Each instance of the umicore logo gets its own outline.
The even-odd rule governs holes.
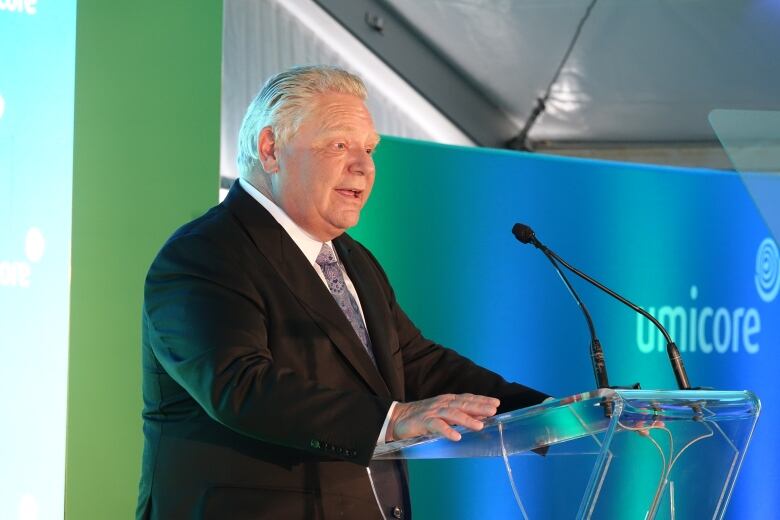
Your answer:
[[[720,354],[744,352],[754,354],[759,352],[760,346],[757,335],[761,332],[761,317],[758,309],[751,307],[738,307],[734,308],[705,306],[701,307],[696,305],[699,291],[697,286],[690,286],[690,301],[688,305],[649,307],[645,309],[660,321],[675,341],[681,352],[700,352],[705,354],[716,353]],[[759,246],[756,258],[755,284],[759,297],[766,303],[773,302],[780,290],[780,256],[777,245],[770,237],[763,240]],[[636,340],[638,349],[643,353],[664,351],[666,347],[664,339],[654,326],[640,315],[637,315],[636,328]]]
[[[755,284],[759,297],[765,302],[769,303],[774,301],[780,289],[780,256],[776,242],[770,238],[766,238],[760,244],[756,258],[756,263]]]
[[[37,6],[38,0],[0,0],[0,11],[16,12],[17,13],[33,16],[37,13]]]
[[[660,321],[675,341],[681,352],[724,353],[736,353],[742,350],[751,354],[759,352],[759,344],[755,337],[761,331],[761,319],[757,309],[741,307],[731,309],[724,307],[697,307],[695,303],[698,296],[698,289],[695,285],[690,288],[691,303],[687,308],[681,305],[675,306],[647,307],[646,310]],[[637,315],[636,330],[636,339],[639,350],[644,353],[660,352],[666,350],[666,344],[658,330],[641,315]]]
[[[26,261],[20,260],[6,260],[0,259],[0,286],[27,288],[31,285],[32,268],[31,264],[37,263],[42,259],[45,249],[45,239],[42,233],[38,228],[33,227],[28,230],[26,235],[24,249]]]

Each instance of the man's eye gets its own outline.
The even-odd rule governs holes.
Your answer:
[[[374,151],[374,148],[368,147],[365,150],[367,154],[368,155],[372,155]]]
[[[345,150],[348,148],[347,147],[346,143],[342,142],[336,142],[338,143],[334,143],[333,147],[337,150]]]

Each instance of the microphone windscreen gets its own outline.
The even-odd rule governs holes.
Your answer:
[[[535,237],[535,234],[531,227],[521,223],[517,223],[513,226],[512,231],[515,237],[521,242],[525,244],[531,243]]]

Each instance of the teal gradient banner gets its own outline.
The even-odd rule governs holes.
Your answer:
[[[387,271],[402,305],[423,333],[511,379],[562,397],[595,388],[588,352],[589,335],[581,313],[545,257],[532,247],[518,243],[510,231],[515,222],[533,226],[539,239],[564,258],[654,314],[668,327],[680,348],[693,386],[754,391],[764,403],[762,416],[733,495],[728,518],[772,518],[780,507],[776,490],[780,477],[780,462],[773,431],[779,423],[780,390],[773,380],[780,361],[780,309],[777,246],[737,173],[581,160],[494,150],[462,148],[385,137],[377,152],[377,181],[359,226],[350,233],[373,251]],[[415,515],[424,518],[507,518],[519,516],[500,458],[476,461],[414,462],[411,475]],[[628,385],[639,381],[644,389],[676,389],[676,384],[659,334],[627,308],[578,279],[572,281],[590,309],[605,352],[611,385]],[[520,476],[521,481],[532,484],[541,474]]]
[[[0,434],[0,519],[62,519],[64,502],[69,283],[73,150],[74,64],[75,60],[76,0],[0,1],[0,48],[4,49],[0,65],[0,342],[0,378],[3,390],[0,401],[3,417]]]

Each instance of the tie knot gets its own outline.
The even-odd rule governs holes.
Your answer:
[[[332,265],[337,264],[337,259],[336,261],[335,255],[331,247],[327,243],[323,244],[320,252],[315,260],[317,264],[321,267],[328,265]]]

